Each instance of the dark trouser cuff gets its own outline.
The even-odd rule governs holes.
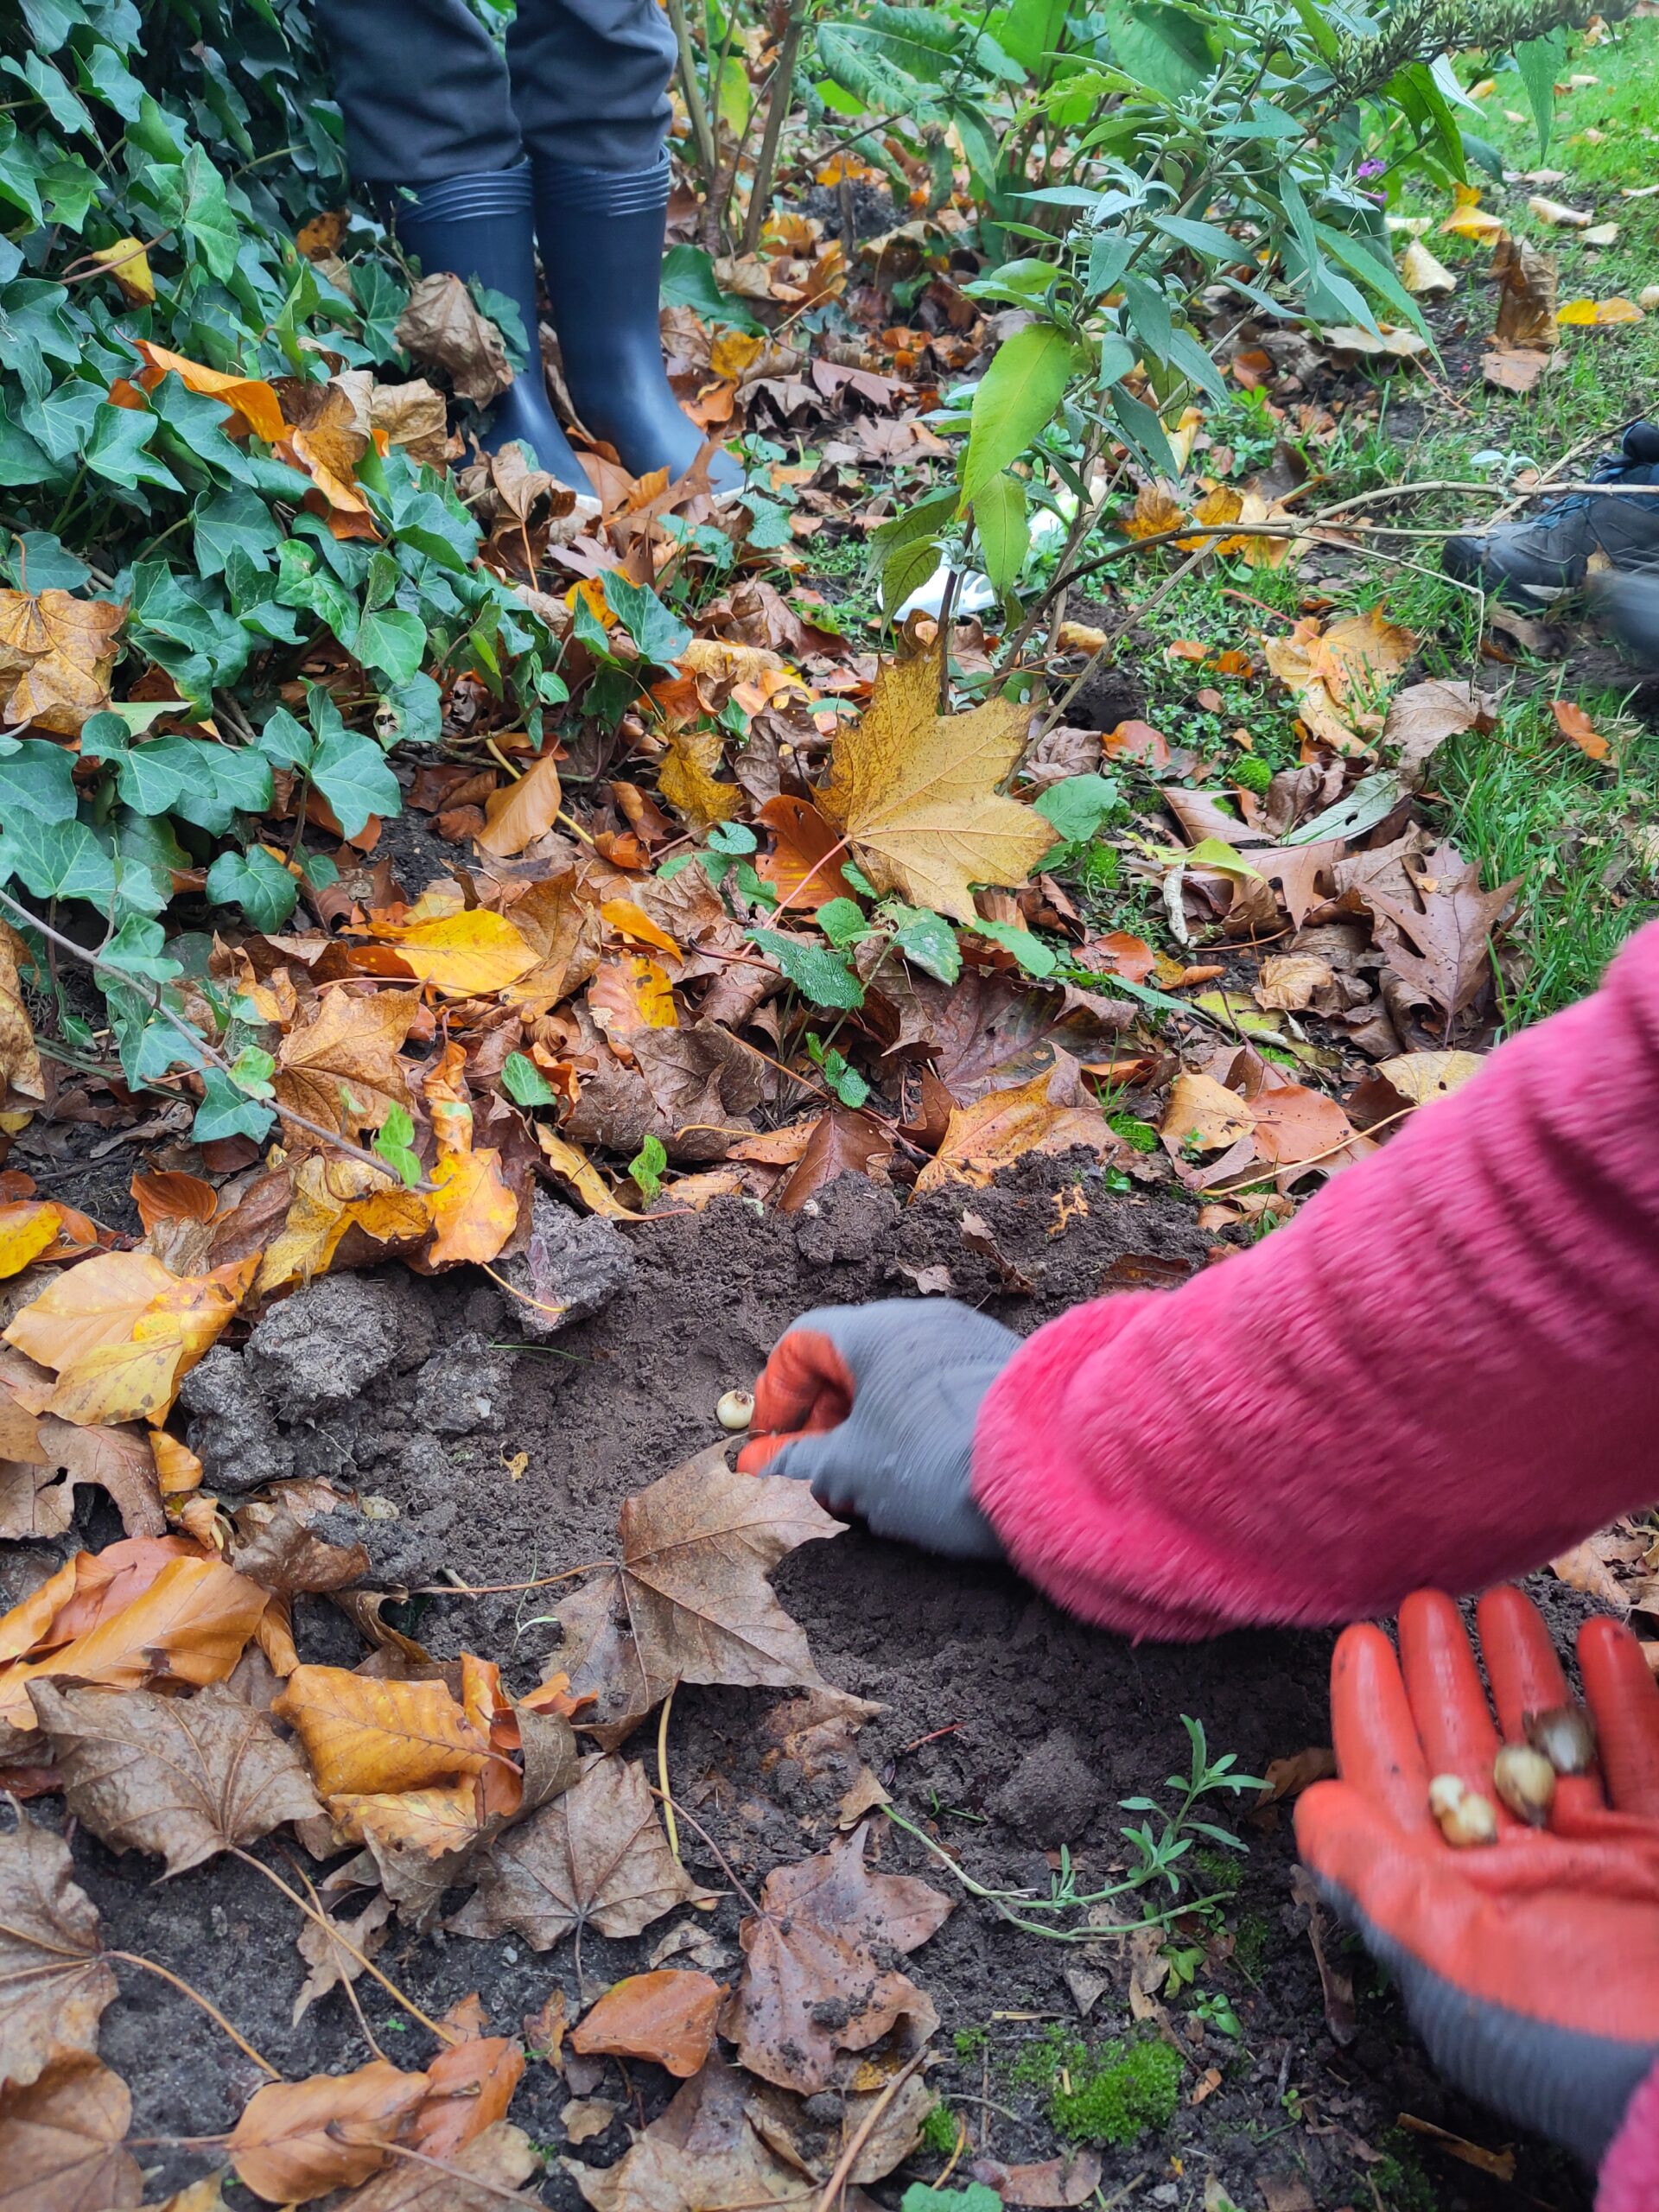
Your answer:
[[[535,188],[539,201],[566,212],[599,217],[624,217],[657,212],[668,205],[671,168],[665,149],[658,161],[641,169],[618,171],[585,167],[537,156],[533,162]]]

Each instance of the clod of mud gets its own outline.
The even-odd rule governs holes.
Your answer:
[[[1054,1728],[1025,1754],[1007,1780],[989,1801],[993,1811],[1024,1841],[1046,1849],[1071,1844],[1088,1832],[1101,1806],[1098,1756],[1068,1727]]]
[[[505,1261],[497,1272],[520,1296],[515,1303],[513,1320],[527,1338],[548,1338],[574,1323],[590,1318],[627,1287],[635,1274],[636,1255],[622,1232],[607,1219],[581,1215],[539,1189],[534,1196],[529,1242],[524,1252]]]

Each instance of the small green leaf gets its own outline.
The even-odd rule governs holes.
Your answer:
[[[390,1106],[382,1124],[373,1138],[372,1150],[391,1167],[406,1186],[412,1187],[423,1181],[423,1168],[418,1154],[413,1150],[414,1124],[407,1109],[395,1103]]]
[[[830,943],[837,950],[843,950],[859,943],[873,933],[862,912],[854,900],[841,896],[827,901],[818,908],[816,918]]]
[[[751,926],[746,936],[773,959],[789,981],[811,1005],[855,1011],[864,1003],[864,988],[846,962],[818,944],[765,927]]]
[[[231,851],[219,854],[208,870],[205,889],[210,901],[238,905],[253,928],[268,932],[280,928],[296,909],[299,888],[290,872],[263,846],[255,843],[245,854]]]
[[[969,925],[976,934],[986,937],[1013,955],[1025,972],[1040,979],[1050,976],[1065,963],[1050,946],[1027,929],[1014,925],[979,919]]]
[[[1084,843],[1095,836],[1102,826],[1121,806],[1120,787],[1113,779],[1096,773],[1066,778],[1045,789],[1034,801],[1034,810],[1050,823],[1058,836],[1069,844]]]
[[[502,1074],[504,1085],[515,1103],[526,1109],[557,1104],[556,1095],[542,1073],[527,1056],[518,1051],[508,1054],[503,1065]]]
[[[343,729],[327,733],[319,742],[310,765],[311,782],[328,804],[348,838],[361,832],[372,816],[395,817],[401,813],[402,791],[378,743],[357,732]]]
[[[628,1172],[646,1205],[652,1203],[658,1195],[668,1163],[666,1152],[660,1140],[652,1135],[646,1135],[643,1140],[639,1151],[629,1163]]]
[[[237,1087],[223,1071],[211,1066],[202,1071],[204,1095],[192,1125],[192,1137],[199,1145],[239,1135],[259,1142],[270,1132],[276,1117],[270,1109]]]
[[[897,920],[893,942],[901,955],[945,984],[954,984],[962,970],[961,950],[954,926],[933,911],[895,904],[891,910]]]
[[[1002,343],[975,391],[969,441],[960,469],[960,508],[965,511],[988,483],[1019,458],[1056,413],[1069,378],[1081,362],[1078,350],[1057,326],[1037,321],[1021,327]]]

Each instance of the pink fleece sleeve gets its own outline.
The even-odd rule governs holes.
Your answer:
[[[1599,2171],[1595,2212],[1655,2212],[1659,2206],[1659,2068],[1656,2068],[1637,2090],[1628,2107],[1621,2128],[1603,2159]]]
[[[1659,923],[1626,946],[1597,995],[1504,1045],[1475,1081],[1419,1113],[1382,1150],[1339,1174],[1290,1224],[1173,1292],[1122,1294],[1077,1308],[1037,1332],[1000,1377],[982,1407],[974,1446],[974,1491],[1020,1573],[1076,1613],[1135,1637],[1192,1639],[1249,1624],[1321,1624],[1384,1615],[1424,1584],[1465,1592],[1537,1567],[1611,1518],[1659,1496]]]

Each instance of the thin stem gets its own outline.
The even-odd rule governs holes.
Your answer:
[[[677,1861],[683,1863],[678,1834],[675,1804],[671,1792],[667,1754],[668,1729],[675,1695],[678,1684],[677,1681],[670,1688],[660,1710],[657,1742],[658,1774],[666,1833],[671,1851]]]
[[[676,41],[682,85],[706,191],[712,191],[718,166],[717,148],[696,67],[696,58],[683,0],[667,0],[667,9]]]
[[[206,2012],[232,2041],[275,2082],[283,2079],[278,2069],[266,2060],[206,1997],[179,1976],[142,1955],[120,1950],[104,1953],[105,1958],[123,1962],[151,1973],[173,1986]]]
[[[8,893],[0,890],[0,906],[58,948],[95,970],[110,972],[140,996],[151,1011],[184,1037],[200,1057],[234,1083],[231,1063],[193,1026],[166,1006],[158,986],[147,991],[142,980],[45,923]],[[273,1099],[270,1108],[280,1119],[317,1137],[342,1154],[360,1161],[396,1186],[399,1179],[384,1159]],[[419,1192],[430,1192],[435,1186],[425,1180],[409,1187]]]
[[[381,2146],[392,2156],[407,2159],[450,2177],[461,2184],[461,2194],[480,2191],[522,2208],[538,2201],[526,2196],[520,2191],[487,2179],[453,2164],[435,2158],[408,2145],[389,2142]]]
[[[733,1868],[721,1850],[706,1827],[687,1809],[675,1802],[674,1809],[701,1838],[708,1847],[739,1896],[755,1916],[762,1917],[762,1909]],[[652,1787],[649,1794],[667,1803],[664,1792]]]
[[[613,1566],[613,1560],[588,1563],[557,1573],[526,1581],[493,1586],[473,1586],[459,1581],[450,1584],[419,1586],[410,1594],[474,1597],[524,1592],[555,1584],[588,1573],[600,1571]]]
[[[377,2058],[385,2062],[385,2053],[378,2043],[365,2014],[354,1985],[354,1977],[343,1974],[340,1978],[340,1985],[357,2018],[364,2037]],[[326,1917],[321,1898],[308,1874],[289,1856],[289,1862],[303,1885],[313,1907],[319,1915]]]
[[[740,250],[745,255],[755,251],[766,215],[785,125],[790,106],[796,65],[806,23],[810,0],[792,0],[769,92],[765,123]]]
[[[376,1980],[409,2015],[446,2045],[454,2045],[464,2038],[430,2018],[392,1981],[323,1913],[315,1909],[269,1866],[245,1850],[232,1846],[231,1855],[259,1872],[276,1887],[308,1919],[322,1928],[333,1941]]]

